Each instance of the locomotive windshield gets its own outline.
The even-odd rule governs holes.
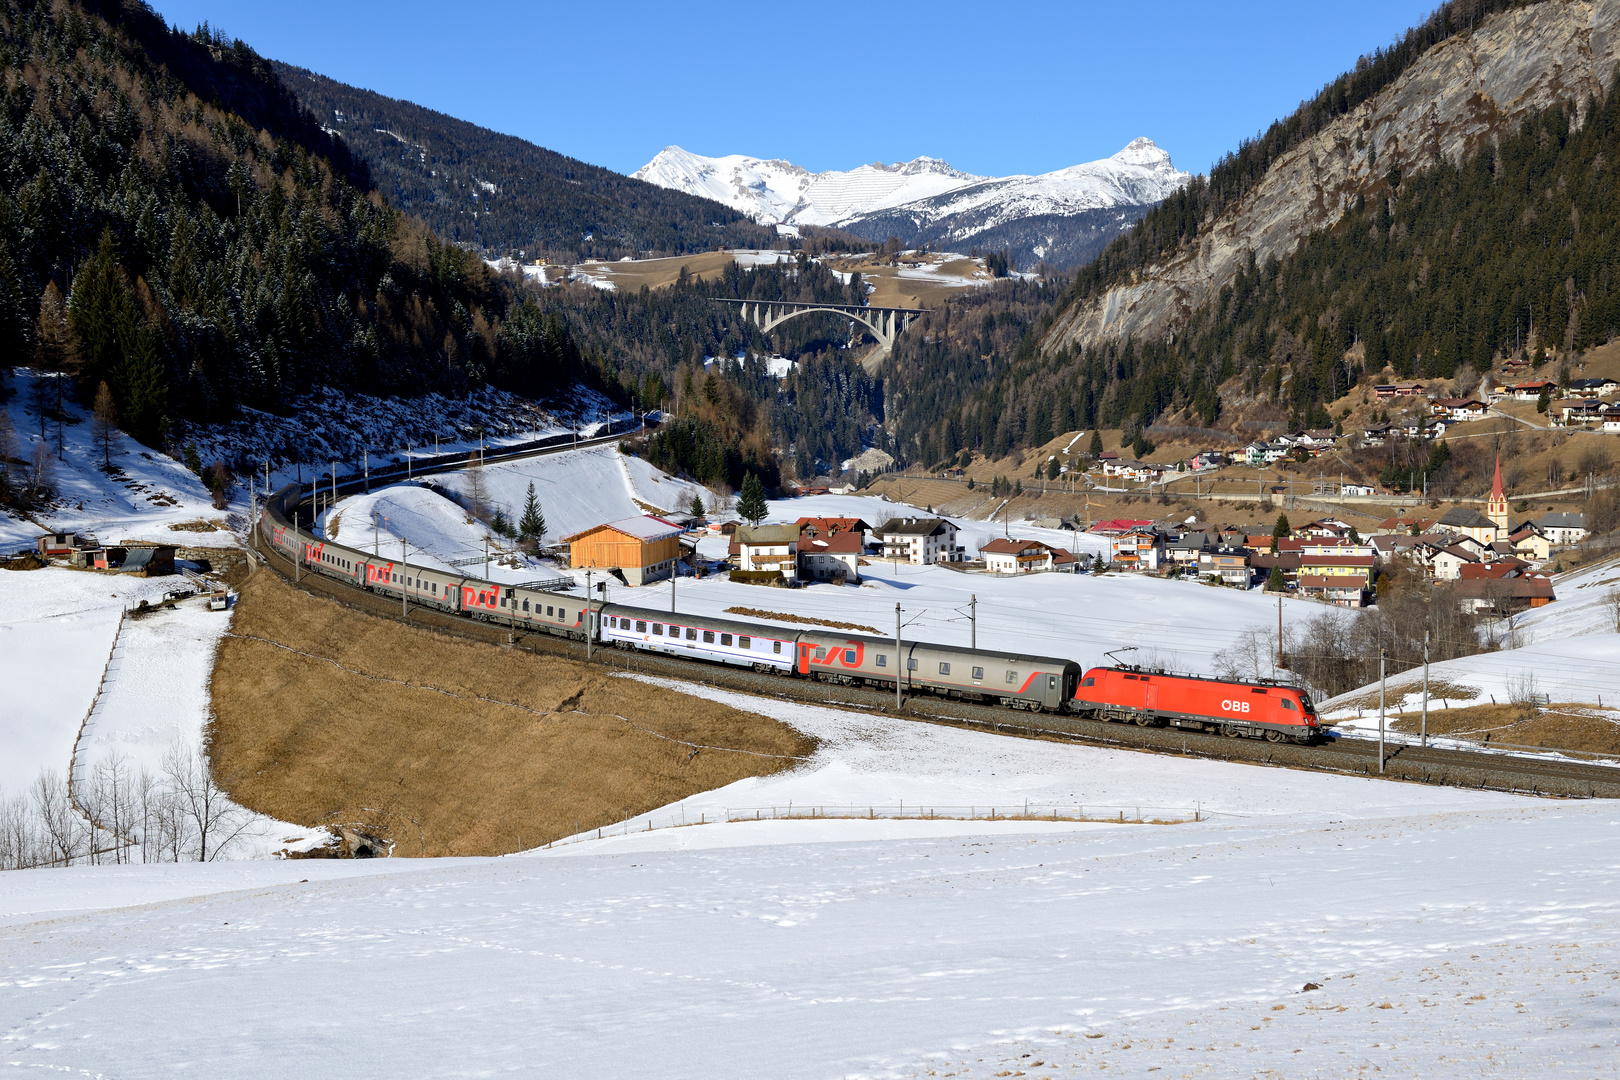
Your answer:
[[[1306,712],[1315,712],[1314,708],[1308,696],[1305,692],[1301,691],[1299,696],[1301,704]]]

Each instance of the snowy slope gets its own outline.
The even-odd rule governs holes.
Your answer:
[[[14,928],[0,943],[0,1024],[11,1069],[115,1076],[463,1076],[525,1071],[561,1076],[688,1078],[1135,1075],[1347,1076],[1608,1076],[1620,1046],[1616,1031],[1620,866],[1590,854],[1620,827],[1611,803],[1564,803],[1231,766],[1232,773],[1189,783],[1189,795],[1281,778],[1300,786],[1287,811],[1174,826],[989,826],[939,835],[896,835],[893,822],[803,821],[668,829],[515,859],[87,868],[0,876],[0,916]],[[1026,743],[1078,779],[1113,767],[1099,750]],[[1167,784],[1192,776],[1176,758],[1141,757]],[[948,751],[968,757],[1009,741],[982,734]],[[356,1020],[356,989],[384,988]],[[693,837],[733,836],[715,847]]]
[[[1171,164],[1169,155],[1147,138],[1138,138],[1111,157],[1036,176],[980,177],[955,170],[940,160],[925,157],[896,165],[868,164],[853,170],[812,173],[784,161],[732,156],[708,159],[671,145],[633,175],[638,179],[714,199],[741,210],[762,223],[853,226],[874,215],[910,218],[918,229],[961,216],[960,238],[1025,217],[1076,214],[1091,210],[1155,204],[1191,178]]]

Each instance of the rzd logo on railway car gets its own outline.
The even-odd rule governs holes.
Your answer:
[[[1221,710],[1237,713],[1246,713],[1250,711],[1250,702],[1245,700],[1237,699],[1223,699],[1220,704]]]

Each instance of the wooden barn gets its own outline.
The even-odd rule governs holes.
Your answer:
[[[683,531],[681,526],[650,514],[602,524],[564,538],[569,547],[570,565],[574,569],[595,568],[620,571],[632,587],[672,575],[681,554],[679,539]]]

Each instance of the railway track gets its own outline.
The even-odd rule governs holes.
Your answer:
[[[592,659],[612,668],[786,700],[848,708],[1023,737],[1044,738],[1118,748],[1365,776],[1380,776],[1377,744],[1371,740],[1332,737],[1323,745],[1278,744],[1170,729],[1103,722],[1064,714],[1022,712],[926,695],[909,697],[897,713],[892,692],[817,682],[596,646]],[[1620,767],[1488,752],[1425,747],[1393,742],[1386,745],[1383,779],[1561,797],[1620,798]],[[292,563],[266,545],[259,550],[268,568],[289,584],[371,615],[476,641],[515,647],[532,653],[586,660],[585,644],[547,634],[511,633],[506,627],[419,607],[402,616],[397,601],[320,574],[304,572],[295,583]]]

